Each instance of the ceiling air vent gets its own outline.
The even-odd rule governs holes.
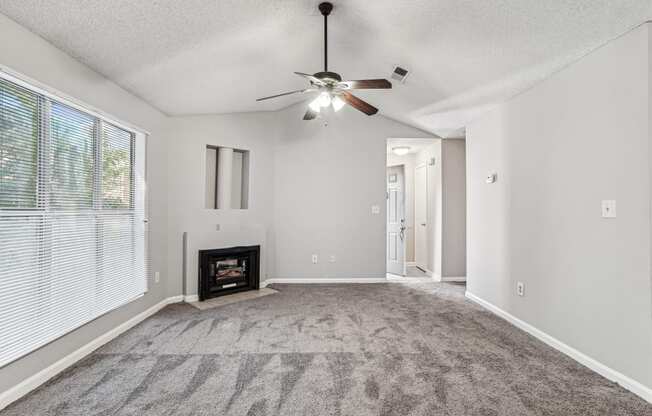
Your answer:
[[[407,78],[409,71],[399,66],[395,66],[391,75],[391,78],[396,80],[402,83],[404,83],[406,78]]]

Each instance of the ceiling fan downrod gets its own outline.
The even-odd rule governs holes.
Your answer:
[[[327,22],[328,16],[331,12],[333,8],[333,4],[329,2],[321,2],[318,7],[321,13],[324,17],[324,72],[328,72],[328,51]]]

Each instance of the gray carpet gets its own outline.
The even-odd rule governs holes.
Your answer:
[[[280,293],[204,311],[180,303],[168,307],[110,343],[31,394],[1,412],[1,416],[20,415],[353,415],[520,415],[652,415],[652,406],[463,298],[463,286],[415,282],[404,284],[343,285],[276,285]]]

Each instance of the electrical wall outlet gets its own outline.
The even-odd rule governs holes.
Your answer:
[[[317,264],[318,262],[318,256],[317,254],[313,254],[312,257],[312,262],[313,264]]]
[[[371,209],[372,214],[380,214],[380,206],[378,205],[373,205],[372,204]]]
[[[156,271],[154,275],[154,277],[155,283],[159,283],[160,281],[160,272]]]
[[[518,296],[524,296],[524,283],[522,282],[517,282],[517,292]]]
[[[220,231],[221,229],[221,228],[220,224],[216,224],[215,229],[216,231]]]
[[[331,255],[329,259],[330,264],[331,263],[335,263],[336,261],[336,257],[335,255]]]

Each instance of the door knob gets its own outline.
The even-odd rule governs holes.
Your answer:
[[[423,226],[426,226],[426,223],[422,223],[419,225]]]

